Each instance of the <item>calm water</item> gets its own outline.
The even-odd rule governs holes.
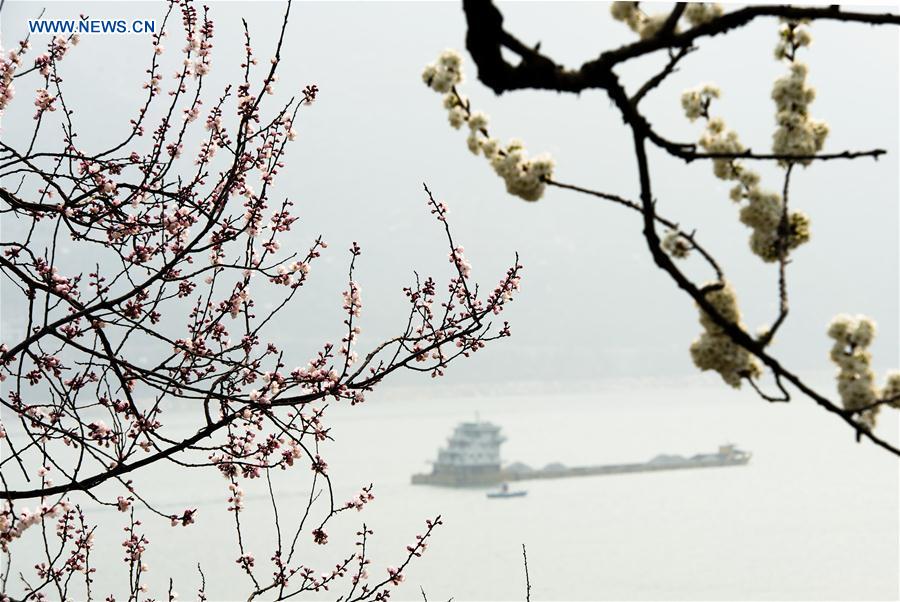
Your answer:
[[[427,517],[440,513],[445,519],[424,556],[413,563],[395,599],[421,599],[420,585],[431,600],[492,600],[525,599],[521,544],[527,544],[533,599],[898,600],[898,462],[872,446],[855,444],[847,427],[805,402],[770,407],[751,396],[693,382],[689,385],[619,385],[576,394],[468,395],[418,400],[414,393],[381,393],[359,408],[335,408],[330,417],[336,444],[327,453],[338,501],[348,498],[358,486],[375,480],[376,499],[363,513],[346,512],[329,525],[330,545],[316,547],[307,533],[301,536],[303,560],[323,572],[352,549],[352,538],[363,520],[374,529],[372,578],[383,578],[386,566],[395,566]],[[526,498],[488,501],[482,491],[411,487],[409,475],[424,470],[456,423],[476,415],[500,424],[508,437],[503,458],[539,466],[556,460],[570,465],[645,460],[660,452],[688,454],[712,450],[728,440],[755,454],[747,467],[600,477],[521,483],[529,492]],[[225,512],[226,482],[216,475],[188,477],[168,470],[145,476],[139,483],[164,511],[199,507],[198,524],[186,529],[147,520],[151,592],[163,596],[170,574],[182,599],[192,599],[198,580],[195,562],[203,563],[211,600],[239,598],[247,587],[233,560],[238,556],[230,514]],[[124,514],[100,510],[101,542],[94,561],[108,573],[97,577],[97,591],[125,590],[119,543]],[[263,576],[272,550],[263,545],[273,537],[270,504],[261,488],[247,487],[248,548],[255,553]],[[279,510],[285,525],[304,508],[309,472],[302,467],[278,476]],[[882,431],[896,439],[896,425],[885,422]]]

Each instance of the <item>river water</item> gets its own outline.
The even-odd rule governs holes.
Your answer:
[[[428,517],[440,514],[444,519],[424,557],[414,560],[394,599],[421,599],[421,586],[430,600],[492,600],[525,599],[522,543],[526,545],[533,600],[584,599],[645,600],[896,600],[898,596],[898,476],[896,460],[872,446],[856,444],[846,426],[804,400],[774,406],[702,381],[651,385],[637,382],[573,392],[462,393],[427,399],[414,389],[381,392],[359,407],[331,409],[334,443],[325,448],[338,502],[347,499],[357,487],[374,480],[376,499],[362,512],[348,511],[329,524],[329,545],[316,547],[306,530],[299,543],[303,561],[323,572],[353,550],[352,539],[364,520],[375,532],[369,539],[373,579],[386,577],[385,566],[396,566]],[[429,470],[427,463],[458,422],[476,417],[500,424],[508,439],[503,448],[504,459],[542,466],[555,460],[569,465],[647,460],[658,453],[690,454],[710,451],[727,441],[754,453],[748,466],[517,483],[529,492],[525,498],[490,500],[482,490],[458,490],[409,485],[410,474]],[[150,591],[163,596],[171,575],[182,600],[192,598],[199,580],[196,563],[204,568],[210,600],[239,599],[248,588],[247,578],[239,573],[232,515],[225,511],[226,482],[215,474],[185,473],[167,468],[140,476],[138,484],[164,512],[198,507],[197,525],[173,528],[158,519],[146,519]],[[127,579],[119,545],[126,515],[103,508],[93,515],[99,522],[95,591],[123,593]],[[256,556],[260,575],[267,575],[274,535],[271,504],[260,483],[246,487],[245,544]],[[274,477],[284,532],[305,508],[310,472],[301,467]],[[27,539],[19,549],[15,569],[24,569],[23,547],[34,553],[37,539]],[[896,439],[896,423],[886,419],[881,431]],[[312,597],[336,598],[343,588]]]

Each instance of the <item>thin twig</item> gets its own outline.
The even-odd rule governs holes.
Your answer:
[[[523,542],[522,547],[523,557],[525,573],[526,583],[526,602],[530,602],[530,597],[531,587],[529,575],[526,548],[525,544]]]

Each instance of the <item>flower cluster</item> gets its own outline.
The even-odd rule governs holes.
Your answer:
[[[36,98],[34,104],[37,108],[33,119],[39,119],[45,111],[55,111],[56,107],[52,105],[56,101],[56,97],[50,94],[45,88],[42,88],[37,90]]]
[[[868,349],[874,339],[876,332],[875,322],[865,316],[839,315],[832,320],[828,330],[828,336],[835,341],[830,352],[830,358],[838,366],[837,379],[838,389],[844,409],[859,411],[859,420],[870,428],[874,426],[880,407],[877,403],[881,398],[893,407],[900,408],[900,371],[888,373],[883,391],[879,391],[875,381],[875,374],[871,367],[872,356]]]
[[[361,299],[360,290],[358,283],[351,281],[349,284],[349,290],[343,292],[343,309],[351,315],[358,318],[361,314],[362,303]]]
[[[487,139],[480,149],[490,161],[495,172],[505,181],[507,192],[528,201],[538,201],[542,196],[545,189],[545,181],[551,178],[555,163],[549,155],[545,154],[529,159],[520,140],[513,140],[508,143],[505,148],[488,157],[487,149],[493,148],[495,142],[491,139]]]
[[[352,498],[344,505],[344,509],[354,508],[358,511],[362,511],[365,505],[374,500],[375,498],[374,494],[372,493],[373,485],[368,486],[363,488],[357,496]]]
[[[16,515],[13,511],[12,506],[6,501],[0,509],[0,550],[8,552],[10,543],[22,536],[25,530],[43,521],[44,517],[55,517],[60,511],[69,509],[68,502],[64,500],[55,505],[42,504],[33,511],[25,507]]]
[[[773,136],[773,153],[790,156],[796,155],[803,156],[814,155],[823,148],[825,140],[829,132],[828,125],[823,121],[810,118],[808,107],[815,97],[815,91],[806,81],[808,70],[806,64],[790,59],[790,72],[775,81],[772,92],[772,98],[776,104],[776,118],[777,128]],[[808,158],[795,161],[807,166],[812,160]],[[783,165],[789,161],[781,161]]]
[[[891,407],[900,409],[900,371],[891,371],[886,376],[886,381],[882,393],[882,397]]]
[[[187,509],[180,515],[172,515],[169,517],[171,526],[181,525],[185,527],[195,522],[195,515],[197,511],[196,509]]]
[[[244,491],[233,479],[228,488],[231,493],[227,499],[228,505],[227,510],[230,512],[241,512],[244,508]]]
[[[450,92],[452,88],[463,81],[463,75],[461,66],[462,58],[460,54],[456,51],[451,49],[447,49],[440,54],[437,61],[426,66],[422,74],[423,81],[430,87],[437,92],[446,94]]]
[[[528,201],[538,201],[542,196],[546,186],[546,180],[550,179],[555,165],[552,158],[545,154],[529,158],[521,141],[513,138],[505,146],[497,139],[490,136],[488,129],[488,116],[479,111],[472,111],[470,101],[459,94],[455,86],[462,81],[461,60],[458,53],[449,49],[442,53],[436,62],[428,65],[422,75],[426,84],[436,91],[444,94],[443,106],[448,112],[448,120],[452,128],[459,129],[468,124],[467,146],[473,154],[483,156],[490,163],[496,174],[504,180],[507,192]]]
[[[761,190],[759,187],[753,187],[743,193],[748,202],[740,211],[740,221],[753,229],[750,241],[751,250],[766,261],[775,261],[791,250],[808,241],[810,237],[809,219],[804,213],[797,211],[789,212],[786,217],[785,231],[782,232],[782,219],[785,217],[783,203],[779,194]]]
[[[185,55],[185,65],[193,74],[195,78],[199,78],[205,75],[210,71],[211,65],[211,50],[213,46],[210,40],[213,35],[213,24],[207,17],[199,28],[199,36],[196,27],[191,27],[188,32],[187,44],[182,51]],[[154,50],[159,49],[160,55],[162,51],[162,46],[156,45]],[[192,54],[196,54],[196,58],[191,62]],[[196,22],[190,24],[196,26]]]
[[[612,3],[610,8],[611,14],[615,20],[624,22],[630,29],[639,35],[641,39],[648,39],[654,36],[660,29],[665,22],[668,15],[663,13],[652,15],[648,15],[639,9],[639,2],[621,2],[617,1]]]
[[[401,568],[387,567],[388,577],[389,581],[394,585],[398,585],[403,582],[405,578],[401,571]]]
[[[759,185],[760,175],[745,166],[737,157],[746,151],[733,130],[728,130],[721,119],[709,117],[709,107],[712,99],[719,97],[720,91],[713,86],[706,85],[683,93],[681,101],[686,116],[692,121],[702,117],[707,120],[706,129],[698,144],[710,154],[723,155],[712,160],[714,173],[720,179],[737,182],[729,194],[735,202],[747,201],[740,213],[740,221],[752,229],[750,244],[752,251],[767,262],[783,260],[789,251],[808,241],[810,237],[810,219],[801,212],[787,211],[781,195],[763,190]],[[815,90],[806,83],[807,66],[795,60],[796,51],[801,47],[809,45],[811,39],[806,29],[796,22],[789,22],[781,26],[776,58],[789,60],[791,73],[776,80],[773,87],[772,97],[776,104],[776,118],[777,128],[773,136],[773,152],[778,155],[808,157],[804,159],[778,161],[783,166],[793,163],[810,164],[810,156],[821,150],[828,133],[827,123],[809,118],[808,108],[815,96]]]
[[[717,3],[689,2],[686,6],[683,16],[692,26],[698,26],[711,21],[719,17],[723,14],[723,9],[721,5]]]
[[[777,60],[787,59],[792,60],[794,55],[799,48],[809,46],[812,42],[812,38],[807,27],[805,27],[802,21],[795,21],[791,20],[783,23],[779,29],[779,41],[776,45],[774,55]]]
[[[468,278],[471,272],[472,265],[466,258],[464,254],[464,247],[458,246],[451,250],[449,257],[450,263],[454,264],[460,274],[464,278]]]
[[[708,110],[712,99],[720,97],[721,92],[719,88],[711,84],[706,84],[694,89],[687,90],[683,93],[681,99],[681,103],[687,117],[692,122],[701,117],[708,117]]]
[[[21,56],[29,47],[27,40],[19,42],[19,48],[11,50],[0,61],[0,116],[8,104],[13,99],[15,93],[13,79],[17,68],[21,62]],[[0,54],[3,54],[2,49],[0,49]]]
[[[313,538],[316,544],[322,545],[326,545],[328,541],[328,537],[325,531],[320,528],[317,528],[312,531]]]
[[[683,258],[687,257],[692,247],[691,243],[677,230],[668,230],[661,241],[661,245],[664,251],[673,257],[678,258]]]
[[[760,185],[760,175],[735,158],[746,151],[735,131],[728,129],[722,119],[709,116],[709,104],[712,98],[718,97],[718,90],[712,86],[707,85],[685,92],[682,97],[682,105],[688,118],[692,120],[702,117],[706,120],[706,128],[698,144],[710,154],[723,156],[712,159],[714,175],[719,179],[737,182],[730,192],[731,199],[737,203],[745,201],[739,215],[740,221],[752,229],[750,244],[751,250],[766,262],[772,262],[783,258],[790,252],[810,239],[809,219],[804,213],[797,211],[786,211],[781,195],[764,189]]]
[[[877,390],[875,384],[875,375],[871,367],[871,354],[867,349],[874,338],[876,331],[874,322],[864,316],[839,315],[831,322],[827,335],[835,341],[829,356],[839,369],[837,376],[838,390],[845,409],[857,410],[871,405],[877,399]],[[870,426],[874,425],[878,409],[876,407],[862,413],[861,420]]]
[[[758,377],[761,373],[761,368],[757,360],[745,349],[732,341],[729,335],[702,309],[700,315],[700,323],[705,331],[691,344],[690,353],[695,364],[701,371],[713,370],[719,373],[723,380],[732,387],[739,388],[743,378]],[[740,328],[744,329],[734,290],[727,282],[724,286],[711,285],[704,296],[721,317]]]
[[[610,9],[613,19],[624,22],[630,29],[639,35],[641,39],[648,39],[653,37],[658,33],[669,17],[669,13],[660,13],[653,15],[646,14],[639,7],[639,2],[618,2],[612,2]],[[688,3],[682,15],[691,26],[697,26],[711,21],[721,16],[723,12],[721,5],[714,3]]]
[[[57,82],[61,81],[53,74],[54,69],[54,65],[64,57],[68,51],[70,42],[73,46],[78,44],[79,38],[76,33],[68,39],[57,35],[47,46],[47,52],[43,53],[35,58],[34,67],[44,78],[48,78]]]

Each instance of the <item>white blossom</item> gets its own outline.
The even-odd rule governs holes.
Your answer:
[[[425,67],[422,74],[422,78],[424,82],[437,92],[444,93],[449,93],[454,86],[462,82],[462,69],[461,71],[462,58],[460,54],[454,50],[448,49],[441,53],[436,62]]]
[[[541,198],[546,187],[546,181],[551,179],[555,163],[548,154],[529,158],[521,141],[513,139],[504,146],[488,132],[489,119],[483,112],[471,110],[469,101],[459,94],[455,87],[462,80],[461,57],[456,51],[448,50],[442,53],[435,62],[426,66],[422,75],[424,82],[434,90],[443,94],[442,104],[448,112],[448,121],[453,128],[458,129],[466,122],[469,127],[469,134],[466,139],[467,148],[475,155],[482,154],[496,172],[504,181],[508,192],[527,201],[535,201]]]
[[[892,371],[887,374],[885,384],[882,390],[881,397],[885,400],[891,400],[887,402],[891,407],[900,409],[900,371]]]
[[[478,137],[477,132],[473,131],[467,138],[467,145],[469,149],[473,154],[478,155],[481,149],[481,143]]]
[[[682,236],[677,230],[668,230],[664,236],[661,243],[662,248],[673,257],[678,258],[683,258],[687,257],[692,247],[689,241]]]
[[[462,125],[467,120],[467,116],[463,108],[456,106],[458,107],[454,107],[448,111],[448,120],[451,126],[455,129],[459,129]]]
[[[871,353],[867,350],[874,338],[876,330],[874,322],[865,316],[838,315],[834,318],[828,328],[828,336],[834,340],[830,355],[833,362],[838,366],[837,379],[838,390],[844,408],[848,410],[860,410],[873,404],[879,395],[875,383],[875,375],[871,367]],[[861,412],[859,418],[862,423],[870,427],[874,426],[880,406],[875,406]]]
[[[808,66],[794,58],[798,48],[811,44],[811,38],[807,29],[797,23],[789,22],[781,26],[779,41],[775,52],[776,58],[788,60],[790,69],[788,74],[777,79],[774,83],[771,96],[776,105],[776,120],[777,128],[773,136],[773,153],[780,155],[790,155],[809,156],[814,155],[822,149],[829,130],[828,126],[825,122],[811,118],[809,114],[809,106],[815,98],[815,89],[807,83]],[[808,158],[796,162],[806,165],[812,161]]]
[[[689,120],[694,121],[699,117],[706,116],[710,101],[714,98],[719,98],[720,94],[719,88],[711,84],[705,84],[698,88],[685,91],[682,95],[681,100],[682,106]]]
[[[721,5],[717,3],[711,3],[689,2],[686,6],[683,16],[692,26],[698,26],[713,20],[723,14],[723,9]]]
[[[663,25],[667,22],[668,16],[666,13],[659,13],[659,14],[648,16],[644,19],[638,31],[639,36],[643,40],[649,39],[655,36],[662,29]]]
[[[700,311],[700,323],[705,331],[691,344],[690,353],[695,364],[701,371],[712,370],[718,372],[725,382],[735,388],[740,388],[742,379],[758,377],[762,372],[758,360],[745,349],[733,342],[721,327],[717,325],[705,311]],[[729,283],[705,293],[705,297],[721,317],[742,329],[747,330],[741,321],[741,315],[737,305],[736,295]]]
[[[469,116],[468,120],[469,128],[475,132],[485,130],[488,128],[488,118],[483,112],[475,111]]]
[[[703,117],[706,121],[706,127],[698,142],[699,146],[709,154],[727,156],[712,158],[713,173],[719,179],[738,182],[729,190],[729,196],[733,202],[741,204],[740,221],[752,229],[749,242],[752,252],[767,262],[776,261],[810,239],[810,219],[804,214],[795,210],[785,215],[783,201],[780,194],[764,190],[760,185],[760,175],[749,168],[738,158],[746,150],[735,131],[729,129],[721,118],[709,116],[709,101],[719,96],[719,89],[710,83],[684,92],[681,102],[687,117],[692,120]]]
[[[633,31],[639,33],[647,16],[638,8],[639,2],[617,2],[611,2],[610,9],[611,15],[616,20],[624,22]]]

